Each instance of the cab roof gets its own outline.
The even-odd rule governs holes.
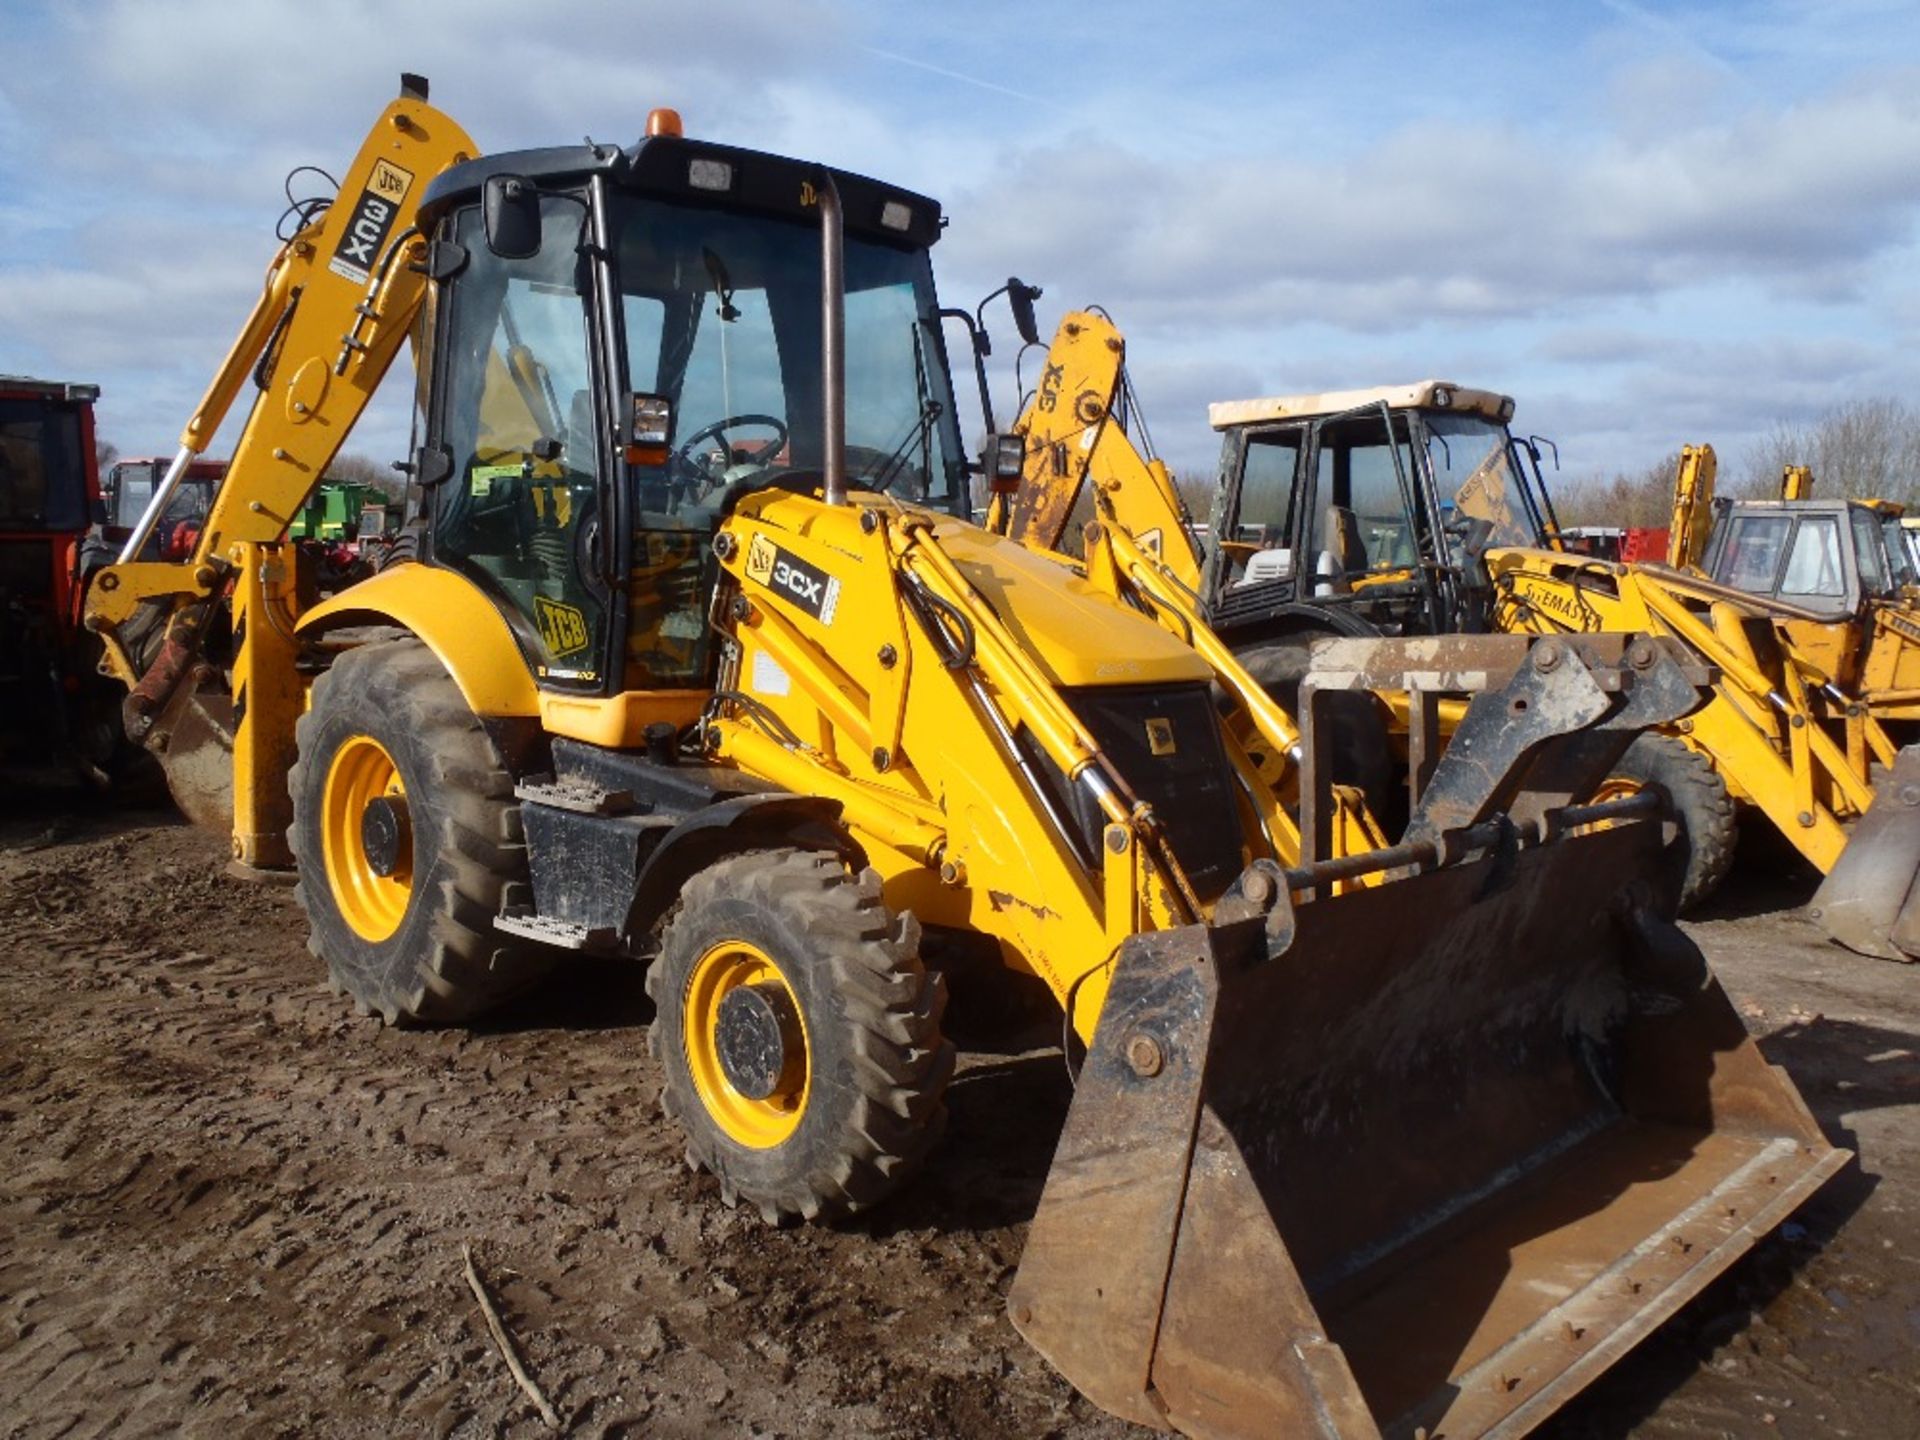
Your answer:
[[[19,395],[26,394],[64,400],[91,401],[98,399],[99,386],[93,383],[59,381],[20,375],[0,374],[0,395]]]
[[[1218,430],[1266,422],[1318,418],[1380,403],[1395,409],[1429,409],[1478,414],[1495,421],[1510,420],[1514,412],[1514,399],[1498,392],[1464,387],[1450,380],[1429,379],[1407,384],[1212,403],[1209,408],[1210,425]]]
[[[1869,510],[1885,518],[1896,518],[1904,515],[1906,507],[1898,502],[1871,497],[1787,500],[1775,498],[1755,498],[1731,497],[1725,502],[1729,509],[1743,512],[1776,511],[1790,515],[1839,514],[1854,508]]]
[[[588,144],[486,155],[451,167],[431,181],[421,204],[421,226],[428,230],[452,207],[477,201],[485,180],[498,173],[522,176],[545,188],[566,189],[602,176],[613,186],[685,201],[768,213],[818,224],[813,194],[823,173],[831,174],[840,194],[848,233],[908,248],[925,248],[937,241],[944,223],[937,200],[856,174],[800,160],[674,135],[653,135],[625,149],[613,144]],[[706,185],[693,183],[695,161],[719,162],[700,169]],[[723,188],[711,188],[718,176],[726,177]]]

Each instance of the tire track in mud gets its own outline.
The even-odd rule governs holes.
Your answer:
[[[470,1032],[384,1032],[327,992],[288,892],[226,880],[217,840],[148,818],[83,821],[69,843],[10,850],[35,824],[0,822],[0,1436],[547,1434],[493,1352],[460,1274],[459,1244],[469,1240],[533,1371],[578,1435],[1114,1437],[1134,1433],[1074,1396],[1005,1322],[1003,1303],[1067,1098],[1056,1057],[968,1057],[950,1094],[949,1135],[913,1188],[860,1225],[776,1230],[720,1206],[712,1182],[689,1175],[656,1103],[658,1076],[644,1052],[648,1008],[636,971],[575,968],[501,1026]],[[1920,1247],[1909,1197],[1920,1168],[1899,1117],[1920,1114],[1920,1072],[1899,1068],[1920,1007],[1883,974],[1823,958],[1818,973],[1796,971],[1774,921],[1705,926],[1716,961],[1825,1119],[1856,1126],[1877,1187],[1857,1215],[1836,1201],[1811,1238],[1772,1241],[1542,1433],[1555,1436],[1920,1433]],[[1878,1008],[1841,1021],[1784,1017],[1804,994]]]
[[[657,1109],[658,1077],[644,1053],[645,1003],[636,973],[573,974],[513,1026],[473,1032],[385,1032],[327,993],[288,893],[224,879],[218,843],[179,827],[147,825],[30,853],[0,851],[0,969],[8,985],[0,1036],[0,1286],[0,1435],[169,1434],[545,1433],[494,1355],[459,1273],[459,1242],[470,1240],[534,1371],[578,1434],[1118,1435],[1016,1339],[1000,1300],[1050,1147],[1046,1117],[1009,1152],[996,1073],[957,1086],[955,1134],[915,1195],[863,1227],[777,1231],[719,1206],[710,1182],[690,1176]],[[1031,1086],[1058,1107],[1052,1071]]]

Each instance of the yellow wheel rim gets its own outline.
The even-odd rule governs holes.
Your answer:
[[[384,941],[398,931],[412,894],[412,847],[403,845],[393,875],[379,874],[367,852],[363,828],[366,809],[376,798],[405,795],[399,770],[387,749],[372,737],[361,735],[350,738],[336,753],[329,768],[322,797],[322,837],[325,868],[334,901],[343,918],[358,935],[371,942]]]
[[[1609,775],[1595,790],[1587,804],[1593,805],[1630,798],[1644,792],[1645,786],[1641,781],[1618,775]],[[1622,822],[1615,820],[1601,820],[1579,828],[1587,832],[1597,832],[1612,828]]]
[[[685,990],[683,1041],[693,1084],[708,1114],[729,1138],[748,1148],[769,1149],[786,1141],[798,1127],[805,1112],[811,1077],[811,1057],[801,1005],[785,975],[764,951],[749,942],[728,939],[707,949],[694,965]],[[762,1099],[745,1095],[733,1084],[721,1062],[718,1035],[720,1008],[727,996],[743,986],[777,985],[800,1017],[802,1059],[797,1080]]]

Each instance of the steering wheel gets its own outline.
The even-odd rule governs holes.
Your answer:
[[[705,440],[720,439],[729,429],[745,426],[762,426],[776,431],[775,438],[761,453],[770,456],[779,452],[786,444],[789,428],[783,420],[767,414],[747,413],[729,417],[705,426],[681,443],[669,458],[668,473],[673,476],[686,475],[694,477],[699,485],[698,498],[703,498],[722,482],[723,476],[710,473],[705,466],[694,462],[691,452]],[[730,466],[732,450],[730,444],[727,448]]]

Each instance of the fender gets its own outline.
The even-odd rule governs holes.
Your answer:
[[[865,855],[846,833],[838,800],[779,792],[745,795],[700,808],[675,825],[652,850],[636,878],[625,933],[637,948],[644,948],[645,937],[671,907],[687,879],[725,853],[790,843],[837,850],[856,871],[867,863]]]
[[[471,581],[451,569],[413,561],[384,570],[317,605],[300,618],[295,631],[306,639],[331,630],[362,625],[393,624],[405,628],[424,642],[456,681],[473,712],[480,717],[533,717],[540,713],[536,683],[505,619],[490,599]]]

